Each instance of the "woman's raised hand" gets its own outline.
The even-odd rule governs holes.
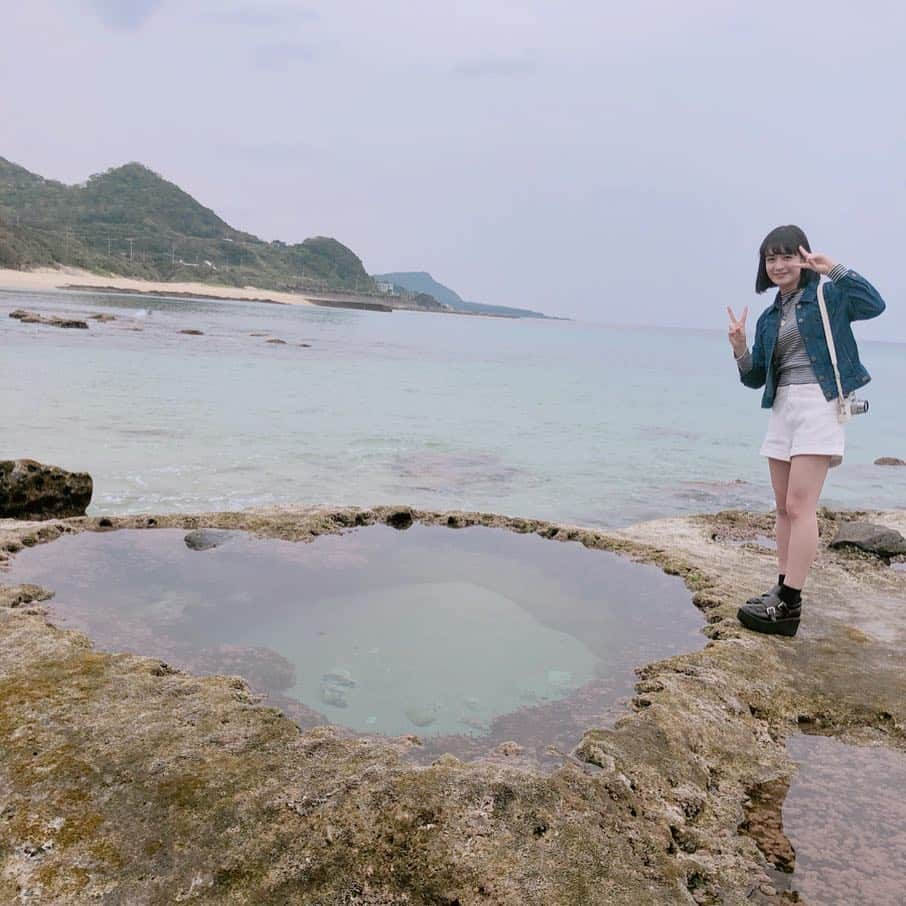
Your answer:
[[[815,271],[820,274],[827,275],[836,263],[826,255],[808,252],[803,246],[799,246],[799,252],[803,259],[803,266]]]
[[[748,313],[748,305],[744,308],[739,318],[736,317],[731,307],[727,306],[727,310],[730,320],[728,331],[729,342],[733,348],[735,355],[739,356],[743,354],[747,347],[745,326]]]

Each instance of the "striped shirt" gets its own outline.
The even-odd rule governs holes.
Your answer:
[[[817,379],[798,327],[796,312],[803,293],[801,289],[781,296],[776,305],[780,312],[779,330],[773,356],[772,364],[776,377],[777,386],[817,383]]]

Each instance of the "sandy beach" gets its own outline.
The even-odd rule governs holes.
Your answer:
[[[27,271],[0,269],[0,289],[23,291],[38,291],[61,290],[78,286],[102,287],[109,290],[138,293],[158,293],[162,295],[187,294],[223,299],[250,300],[264,299],[287,304],[313,304],[310,299],[302,295],[252,287],[239,287],[193,282],[171,282],[139,280],[122,276],[106,276],[79,268],[64,267],[60,268],[43,268]]]

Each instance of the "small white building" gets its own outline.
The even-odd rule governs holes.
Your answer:
[[[394,294],[394,285],[392,282],[380,281],[376,281],[376,286],[379,292],[387,294]]]

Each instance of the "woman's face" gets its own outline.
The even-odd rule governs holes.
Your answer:
[[[799,285],[800,276],[803,260],[799,254],[785,253],[774,254],[770,252],[764,256],[767,275],[780,290],[785,293],[796,289]]]

